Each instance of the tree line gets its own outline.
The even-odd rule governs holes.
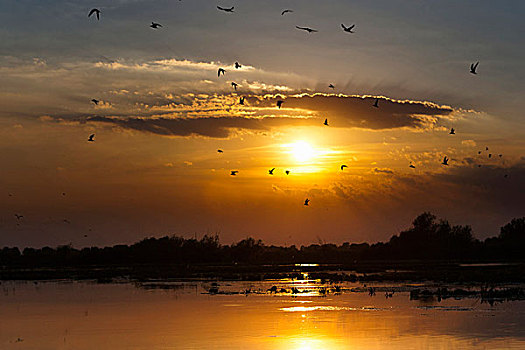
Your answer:
[[[0,250],[0,267],[69,267],[98,265],[103,266],[126,266],[140,264],[287,264],[299,263],[352,264],[362,261],[438,260],[457,261],[525,261],[525,217],[514,219],[500,229],[499,235],[481,241],[473,237],[471,226],[452,226],[445,220],[438,220],[432,213],[425,212],[417,217],[410,228],[392,236],[388,242],[369,243],[315,244],[300,247],[267,245],[261,241],[250,237],[230,245],[221,245],[218,235],[205,235],[202,239],[184,238],[176,235],[159,238],[147,238],[131,245],[116,245],[109,247],[88,247],[80,249],[67,245],[39,248],[26,248],[21,251],[18,247],[5,247]]]

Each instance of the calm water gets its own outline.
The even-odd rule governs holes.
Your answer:
[[[31,282],[3,282],[0,287],[3,292],[0,296],[0,349],[69,349],[82,350],[105,349],[229,349],[284,349],[288,350],[379,349],[525,349],[525,302],[510,302],[494,305],[482,304],[475,298],[461,300],[429,301],[409,301],[409,293],[398,289],[392,298],[385,298],[384,291],[370,297],[366,292],[345,292],[340,295],[319,296],[317,292],[298,296],[259,294],[210,295],[205,293],[212,284],[200,282],[171,283],[171,289],[139,288],[132,284],[99,284],[83,282],[48,282],[35,284]],[[219,284],[220,291],[265,290],[278,282],[270,281],[258,283],[236,282]],[[282,281],[279,287],[291,284]],[[306,289],[309,285],[303,284],[301,288]],[[359,286],[347,284],[347,288]]]

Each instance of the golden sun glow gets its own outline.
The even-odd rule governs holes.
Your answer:
[[[297,161],[301,162],[305,162],[311,160],[313,157],[315,152],[311,145],[305,141],[297,141],[287,146],[291,147],[290,148],[290,152]]]

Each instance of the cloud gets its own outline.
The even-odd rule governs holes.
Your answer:
[[[283,108],[308,111],[315,113],[321,118],[328,118],[331,127],[353,127],[376,130],[403,128],[427,129],[436,126],[441,118],[445,118],[455,112],[452,107],[424,101],[398,100],[382,96],[329,94],[318,93],[314,94],[302,94],[289,96],[277,95],[269,95],[261,97],[250,97],[248,102],[261,107],[269,107],[275,104],[280,99],[284,100]],[[373,104],[376,98],[379,99],[379,108],[374,108]]]
[[[323,118],[328,118],[330,127],[371,129],[380,130],[400,128],[421,129],[431,129],[438,124],[441,118],[446,118],[455,110],[447,106],[440,106],[430,102],[397,100],[381,97],[383,103],[379,110],[371,106],[376,97],[369,96],[312,94],[282,95],[245,95],[246,101],[244,105],[238,105],[238,95],[234,94],[219,95],[195,94],[187,94],[181,95],[148,93],[146,97],[142,97],[143,102],[135,102],[133,108],[124,109],[134,116],[127,116],[115,106],[105,115],[91,116],[85,114],[77,116],[61,117],[54,119],[63,122],[72,121],[105,123],[128,129],[166,136],[202,136],[218,138],[227,138],[233,130],[267,131],[276,128],[287,126],[321,126]],[[285,99],[282,109],[277,108],[276,103],[278,99]]]
[[[475,147],[477,145],[475,141],[473,140],[462,140],[461,143],[463,145],[471,147]]]
[[[378,174],[387,174],[391,175],[395,173],[394,172],[392,169],[384,168],[377,168],[377,167],[372,170],[372,172]]]
[[[110,124],[123,128],[165,136],[202,136],[216,138],[227,138],[234,129],[241,129],[253,131],[267,131],[274,127],[293,125],[314,125],[310,119],[298,118],[273,117],[257,118],[233,117],[214,117],[192,118],[125,118],[96,116],[83,119],[86,122],[94,122]]]

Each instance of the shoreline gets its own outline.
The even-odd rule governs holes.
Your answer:
[[[78,280],[97,280],[103,282],[121,278],[136,281],[183,279],[212,279],[226,281],[256,281],[287,278],[292,279],[299,279],[307,273],[311,278],[328,282],[390,282],[431,281],[445,283],[525,283],[525,263],[517,262],[458,262],[398,261],[372,261],[352,264],[324,264],[306,263],[266,265],[226,264],[217,265],[201,264],[138,264],[125,266],[115,265],[100,265],[49,267],[0,267],[0,281],[13,280],[26,280],[30,281],[67,279]]]

